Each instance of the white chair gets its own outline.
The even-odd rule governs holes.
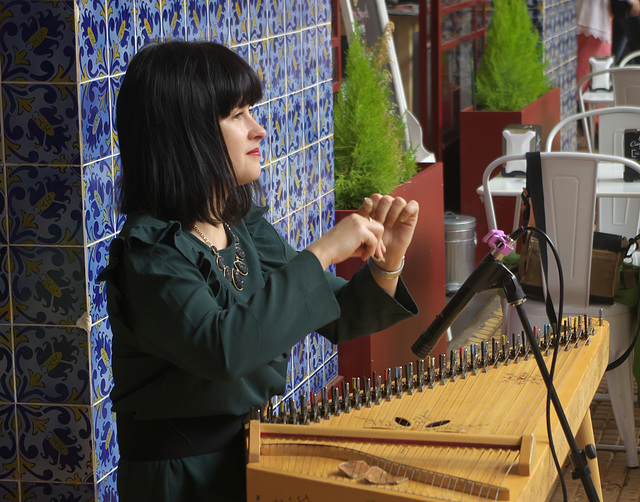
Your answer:
[[[616,67],[601,71],[596,72],[592,72],[584,76],[578,83],[578,96],[580,108],[580,112],[585,112],[599,107],[618,106],[640,106],[640,66],[635,66]],[[583,85],[586,81],[590,81],[595,78],[606,75],[611,76],[612,90],[591,90],[583,91]],[[593,132],[595,129],[595,119],[591,117],[590,122],[591,139],[593,139]],[[589,134],[586,130],[584,134]]]
[[[546,232],[558,250],[564,274],[564,316],[589,315],[597,318],[599,309],[603,309],[605,319],[611,324],[609,360],[615,360],[633,341],[634,310],[617,302],[612,305],[589,305],[590,274],[596,199],[598,164],[604,162],[621,162],[640,173],[640,165],[627,159],[598,154],[567,152],[542,152],[541,156]],[[627,466],[638,467],[638,461],[633,407],[632,364],[633,359],[629,358],[626,362],[606,375],[615,418],[627,455]],[[495,171],[508,161],[521,160],[524,156],[503,156],[493,161],[485,170],[483,177],[484,203],[489,230],[497,228],[489,181]],[[523,305],[532,326],[542,326],[548,323],[544,302],[528,299]],[[515,310],[503,304],[503,324],[506,334],[521,333],[522,326]],[[557,268],[550,252],[548,289],[555,303],[559,298]]]
[[[626,129],[635,129],[640,130],[640,107],[621,107],[615,106],[572,115],[562,120],[550,131],[545,147],[545,151],[552,151],[553,139],[568,124],[575,121],[582,120],[585,125],[585,131],[588,130],[588,119],[599,116],[599,126],[598,133],[600,154],[624,157],[624,134]],[[602,232],[617,234],[631,238],[637,234],[640,227],[640,198],[606,197],[598,198],[597,229]],[[624,171],[623,164],[609,164],[599,166],[598,179],[609,178],[617,178],[622,179]],[[586,134],[589,153],[593,153],[593,148],[589,134]]]
[[[636,51],[631,52],[625,56],[621,59],[618,65],[618,67],[623,67],[627,66],[629,62],[636,58],[640,58],[640,50]]]

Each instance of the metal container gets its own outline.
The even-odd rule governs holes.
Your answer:
[[[446,294],[452,294],[456,292],[475,268],[475,249],[477,241],[475,232],[476,224],[475,218],[470,216],[458,215],[452,212],[446,212],[444,216],[445,252],[446,282]]]

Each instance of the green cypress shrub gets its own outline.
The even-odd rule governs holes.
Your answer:
[[[389,85],[391,77],[387,68],[388,56],[385,36],[389,33],[390,26],[370,51],[367,47],[361,30],[357,25],[345,58],[345,74],[334,105],[335,205],[336,209],[354,209],[360,206],[364,197],[376,193],[387,194],[415,174],[417,170],[415,150],[405,150],[405,126],[391,100],[392,92]]]
[[[552,88],[548,78],[544,73],[543,50],[538,40],[539,34],[533,25],[528,12],[526,0],[494,0],[494,8],[491,21],[485,38],[485,52],[479,66],[476,78],[476,100],[478,109],[495,110],[518,110],[532,102]]]

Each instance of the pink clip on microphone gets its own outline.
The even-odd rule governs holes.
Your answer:
[[[492,250],[494,250],[503,256],[503,257],[508,255],[514,251],[514,246],[515,242],[507,235],[501,230],[493,229],[483,238],[483,242],[487,243]]]

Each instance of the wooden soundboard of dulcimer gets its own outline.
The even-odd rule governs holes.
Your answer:
[[[453,352],[449,358],[419,360],[381,375],[354,380],[351,385],[324,389],[319,400],[300,397],[301,407],[296,410],[292,401],[288,409],[258,411],[259,419],[248,424],[247,460],[248,501],[356,502],[510,500],[538,502],[546,500],[558,478],[549,447],[546,423],[547,390],[529,345],[518,338],[509,341],[504,338]],[[554,385],[578,445],[594,444],[589,407],[607,365],[609,327],[606,321],[592,319],[571,320],[558,337],[559,347],[555,364]],[[551,432],[560,462],[568,455],[568,445],[553,408],[551,414]],[[536,337],[547,367],[551,367],[555,337],[551,332]],[[600,491],[597,461],[591,460],[589,464],[596,489]]]

